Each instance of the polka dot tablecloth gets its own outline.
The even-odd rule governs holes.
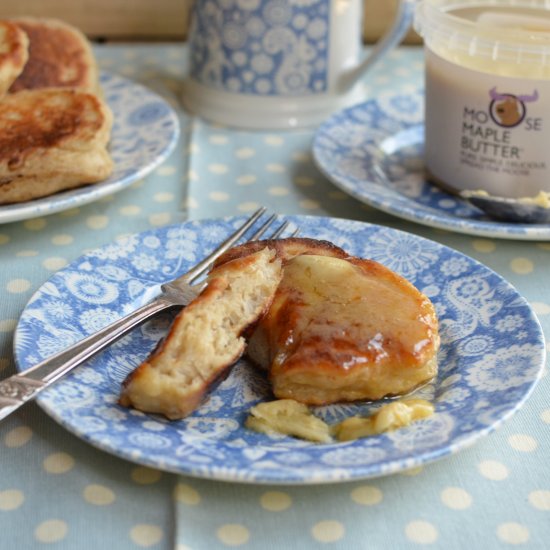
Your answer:
[[[141,548],[189,550],[240,548],[247,549],[386,549],[433,548],[456,549],[549,548],[550,535],[550,377],[545,375],[523,408],[495,432],[468,449],[433,464],[386,477],[332,485],[294,486],[245,485],[183,477],[130,463],[93,448],[57,425],[33,402],[0,423],[0,547],[8,549],[49,548],[79,550],[114,548],[121,550]],[[13,335],[17,320],[30,296],[55,272],[86,251],[124,235],[180,221],[246,213],[263,203],[275,212],[343,217],[391,226],[446,244],[488,265],[512,283],[537,312],[547,338],[550,334],[550,243],[481,238],[431,229],[381,213],[342,193],[316,170],[310,153],[314,130],[287,132],[245,132],[212,126],[188,116],[179,105],[178,96],[186,66],[186,47],[179,45],[97,46],[96,51],[101,68],[134,79],[163,95],[180,114],[181,136],[173,154],[149,176],[114,195],[72,210],[0,226],[0,251],[3,267],[0,274],[0,371],[2,378],[15,372],[12,353]],[[388,91],[405,92],[418,89],[422,84],[423,54],[419,48],[400,48],[372,70],[362,85],[366,99]]]

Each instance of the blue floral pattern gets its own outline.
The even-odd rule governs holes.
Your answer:
[[[388,213],[426,225],[468,234],[498,238],[537,240],[548,240],[550,236],[550,224],[534,224],[506,223],[492,220],[479,210],[464,200],[446,193],[426,180],[423,161],[424,137],[423,117],[424,101],[423,90],[404,95],[389,93],[337,113],[320,126],[314,139],[313,154],[317,165],[330,180],[344,191],[361,201]]]
[[[540,326],[528,303],[502,277],[465,255],[429,240],[389,228],[340,219],[288,216],[291,226],[300,226],[301,235],[329,239],[354,255],[373,258],[397,270],[423,291],[428,291],[440,317],[442,342],[438,378],[415,393],[436,403],[436,415],[398,431],[346,443],[314,444],[284,436],[268,436],[247,430],[243,425],[249,409],[257,402],[271,398],[266,377],[243,359],[189,418],[172,422],[117,405],[121,381],[155,346],[169,326],[171,314],[162,315],[143,325],[43,393],[38,403],[61,424],[91,444],[129,460],[162,469],[207,478],[264,483],[307,483],[330,482],[384,475],[438,459],[469,446],[515,412],[528,397],[543,371],[545,348]],[[16,329],[15,354],[19,370],[24,370],[150,298],[152,290],[162,282],[185,271],[242,222],[242,217],[220,220],[192,221],[126,237],[77,259],[45,283],[30,300]],[[315,412],[331,424],[353,414],[367,414],[382,405],[377,402],[318,407]]]
[[[0,207],[0,224],[50,214],[83,205],[124,189],[136,181],[144,177],[162,163],[173,150],[177,142],[180,131],[178,115],[162,97],[145,87],[118,75],[104,72],[101,76],[101,86],[106,100],[114,115],[114,122],[109,145],[109,150],[114,162],[114,170],[109,178],[99,183],[86,186],[27,202]]]
[[[191,59],[191,75],[198,81],[208,86],[232,92],[266,96],[326,92],[328,73],[329,3],[324,0],[202,0],[195,3],[194,16],[189,38],[193,55]]]

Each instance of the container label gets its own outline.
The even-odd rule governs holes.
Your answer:
[[[550,183],[549,163],[550,157],[550,81],[498,76],[467,68],[446,60],[427,50],[426,57],[426,164],[435,180],[455,190],[485,190],[492,194],[512,197],[536,195],[540,190],[547,190]]]

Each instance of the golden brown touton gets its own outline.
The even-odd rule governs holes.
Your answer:
[[[108,106],[94,94],[70,88],[51,88],[35,90],[26,90],[5,96],[0,102],[0,204],[16,203],[49,195],[59,191],[103,180],[109,176],[113,169],[113,163],[107,149],[112,123],[112,114]]]
[[[282,276],[281,263],[272,250],[264,246],[260,251],[227,262],[211,271],[208,277],[208,285],[202,293],[177,315],[168,334],[151,356],[128,375],[123,384],[120,401],[123,406],[130,406],[146,412],[160,413],[171,419],[183,418],[192,412],[205,398],[212,385],[222,377],[244,352],[245,342],[243,335],[267,310]]]
[[[283,277],[268,313],[263,317],[249,340],[247,354],[254,362],[268,370],[274,394],[279,398],[290,398],[309,405],[319,405],[360,400],[376,400],[388,395],[402,395],[434,377],[437,372],[437,352],[439,345],[438,323],[434,307],[430,300],[408,281],[388,268],[372,260],[349,257],[340,249],[332,245],[306,239],[275,240],[272,245],[283,260]],[[247,253],[257,245],[253,243],[234,248],[230,253],[232,258]],[[226,260],[223,256],[217,262]]]

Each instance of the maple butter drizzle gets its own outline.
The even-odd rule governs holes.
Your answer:
[[[273,322],[272,333],[277,335],[277,343],[271,347],[278,350],[273,362],[280,365],[286,362],[285,368],[291,368],[294,363],[305,361],[322,363],[332,356],[331,364],[338,364],[342,370],[346,370],[363,363],[382,363],[390,357],[407,357],[411,360],[423,361],[422,357],[432,342],[432,326],[419,312],[418,298],[405,287],[398,295],[387,288],[396,281],[387,281],[387,271],[382,278],[377,276],[379,264],[365,260],[359,265],[338,258],[305,255],[293,259],[285,268],[285,281],[291,281],[292,287],[285,289],[286,299],[272,315]],[[294,349],[297,342],[302,341],[307,333],[307,341],[296,354]]]

